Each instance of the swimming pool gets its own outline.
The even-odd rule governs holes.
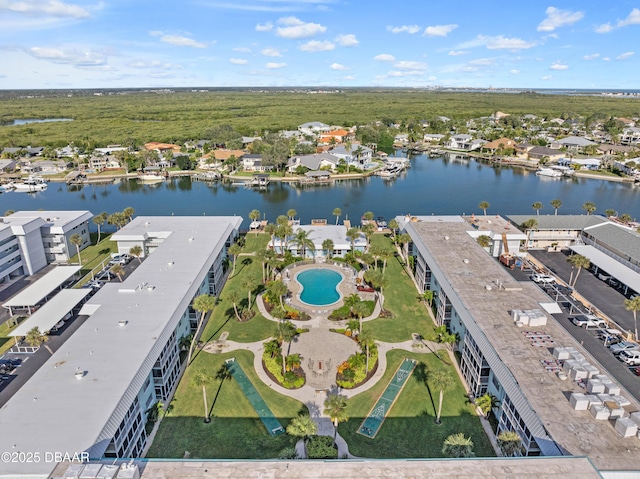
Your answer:
[[[300,272],[296,277],[302,288],[300,295],[300,300],[307,304],[315,306],[323,306],[333,304],[339,300],[341,296],[337,289],[337,286],[343,278],[341,274],[333,270],[322,268],[315,268]]]

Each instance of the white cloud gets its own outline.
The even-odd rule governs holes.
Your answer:
[[[469,65],[480,66],[491,66],[495,64],[495,60],[490,58],[482,58],[478,59],[472,60],[468,62]]]
[[[179,35],[175,35],[165,34],[161,31],[151,31],[148,33],[152,36],[160,36],[160,41],[176,46],[184,46],[198,48],[206,48],[206,44],[195,40],[191,38]]]
[[[424,31],[423,35],[430,36],[437,36],[446,37],[451,31],[455,30],[458,26],[457,24],[449,24],[445,25],[428,26]]]
[[[272,57],[280,57],[282,56],[279,50],[275,48],[266,48],[261,51],[261,55]]]
[[[343,71],[348,69],[347,67],[341,64],[337,63],[334,63],[330,65],[330,68],[333,70]]]
[[[619,20],[614,26],[610,22],[600,25],[595,29],[596,33],[607,33],[615,29],[630,25],[640,25],[640,9],[634,8],[630,13],[624,20]]]
[[[602,60],[604,61],[608,61],[606,62],[610,61],[610,57],[603,57]]]
[[[567,10],[563,10],[550,6],[546,10],[547,17],[538,25],[537,30],[544,32],[550,32],[560,27],[572,25],[580,20],[584,17],[584,13],[579,11],[574,12]]]
[[[516,69],[511,69],[509,73],[513,75],[516,75],[521,73],[521,71]]]
[[[277,27],[276,31],[276,35],[283,38],[295,39],[311,37],[324,32],[328,29],[324,26],[316,23],[307,23],[302,21],[295,17],[292,16],[288,17],[284,17],[278,20],[278,23],[284,26]]]
[[[66,49],[46,47],[31,47],[25,51],[35,58],[48,61],[59,64],[66,64],[81,67],[93,67],[106,65],[108,58],[106,54],[86,49],[82,50],[76,49]]]
[[[356,37],[355,34],[346,34],[342,35],[338,35],[335,40],[340,46],[347,47],[355,46],[359,44],[359,42]]]
[[[21,13],[34,16],[49,16],[80,19],[90,17],[89,11],[80,5],[62,2],[58,0],[38,1],[40,0],[25,0],[21,1],[7,0],[0,0],[0,10],[7,10],[16,13]]]
[[[464,55],[469,53],[468,51],[460,50],[452,50],[447,54],[450,56],[457,56]]]
[[[256,31],[261,32],[267,32],[272,30],[273,28],[273,24],[270,22],[268,22],[264,24],[257,24],[255,28]]]
[[[374,60],[379,61],[392,62],[396,60],[396,59],[393,55],[389,54],[381,54],[377,55],[373,58]]]
[[[474,39],[463,43],[457,46],[458,49],[474,48],[484,46],[488,49],[492,50],[497,49],[501,49],[518,50],[533,48],[536,44],[535,42],[528,42],[519,38],[499,36],[491,36],[479,35]]]
[[[550,75],[548,75],[546,76],[541,77],[541,80],[546,81],[550,80],[554,77]]]
[[[247,53],[251,53],[251,49],[247,47],[236,47],[232,49],[233,51]]]
[[[635,52],[626,52],[616,57],[616,60],[625,60],[629,58],[635,54]]]
[[[245,65],[249,62],[245,59],[242,59],[232,58],[228,61],[230,61],[230,63],[238,65]]]
[[[421,28],[417,25],[404,25],[399,27],[395,26],[387,26],[387,31],[388,31],[395,34],[400,33],[406,33],[413,34],[417,33],[420,29]]]
[[[560,71],[569,69],[568,65],[564,64],[560,62],[555,62],[549,67],[552,70]]]
[[[600,55],[599,53],[596,53],[592,54],[583,56],[583,59],[587,61],[595,60],[596,59],[600,57]]]
[[[165,69],[167,70],[180,69],[183,67],[180,65],[175,65],[170,63],[166,63],[158,61],[149,61],[137,60],[139,61],[134,61],[128,64],[129,67],[139,69]]]
[[[345,80],[349,80],[350,81],[355,80],[355,76],[351,75],[348,75],[342,78]]]
[[[392,70],[394,71],[389,71],[387,74],[388,77],[398,77],[413,76],[417,76],[424,75],[424,71],[420,70],[402,70],[404,71]]]
[[[269,69],[278,69],[286,67],[288,65],[285,63],[273,63],[271,62],[266,64],[266,68]]]
[[[395,69],[404,70],[426,70],[428,67],[426,63],[414,61],[399,61],[393,65]]]
[[[299,49],[302,51],[314,52],[327,51],[331,51],[335,49],[335,44],[329,41],[322,41],[312,40],[300,46]]]

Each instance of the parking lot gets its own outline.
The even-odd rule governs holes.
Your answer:
[[[586,329],[573,324],[571,318],[578,314],[589,314],[589,309],[579,301],[571,297],[571,289],[557,284],[537,283],[539,287],[561,306],[562,313],[553,315],[560,325],[582,345],[616,380],[623,387],[638,400],[640,400],[640,377],[636,376],[627,366],[616,358],[602,340],[598,337],[599,329]],[[621,293],[604,282],[596,278],[591,272],[584,270],[580,273],[577,283],[577,291],[597,308],[601,310],[625,328],[633,328],[633,318],[632,313],[626,310],[623,303],[625,298]],[[550,253],[539,251],[530,252],[539,262],[543,264],[552,272],[564,281],[568,283],[571,272],[571,264],[566,260],[568,256],[562,253]],[[530,281],[534,270],[525,265],[524,269],[517,268],[509,270],[514,278],[519,281]]]

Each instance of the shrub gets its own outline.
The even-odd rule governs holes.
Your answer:
[[[307,457],[310,459],[338,459],[338,452],[333,443],[332,437],[328,436],[312,436],[307,443]]]
[[[305,379],[304,375],[299,375],[292,371],[288,371],[283,377],[282,368],[282,356],[278,355],[272,358],[268,353],[264,352],[263,355],[263,365],[269,376],[279,384],[288,389],[297,389],[301,387],[305,384]]]

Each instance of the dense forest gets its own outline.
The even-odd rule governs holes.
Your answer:
[[[13,95],[0,95],[0,140],[0,146],[62,146],[73,143],[78,145],[89,142],[97,146],[112,144],[134,145],[150,141],[177,142],[204,137],[207,131],[217,126],[228,125],[246,136],[260,135],[284,129],[294,129],[300,124],[310,121],[321,121],[327,124],[349,126],[375,122],[408,124],[442,115],[455,119],[488,116],[497,111],[518,115],[529,113],[544,117],[611,116],[640,116],[640,99],[593,96],[552,95],[531,93],[449,92],[410,90],[389,90],[355,89],[323,94],[318,93],[269,90],[261,91],[217,91],[135,92],[99,95],[80,93],[35,97],[17,97]],[[34,123],[16,126],[6,125],[15,119],[42,119],[46,118],[72,118],[71,122]]]

